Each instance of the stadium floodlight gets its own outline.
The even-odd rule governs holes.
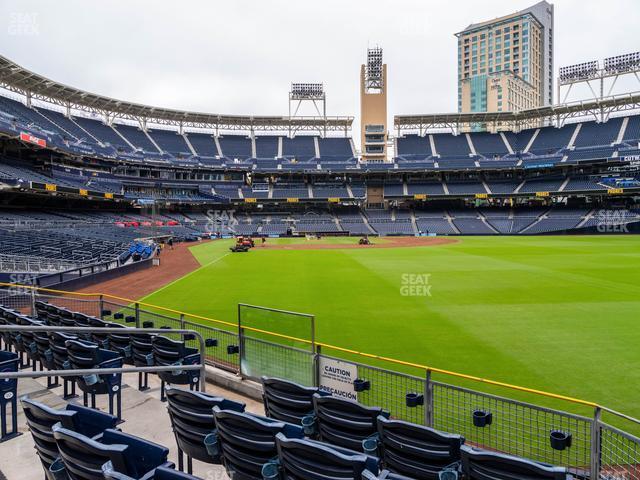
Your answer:
[[[290,94],[292,99],[322,99],[324,96],[324,88],[322,83],[292,83],[291,88]]]
[[[383,87],[383,49],[378,47],[368,49],[367,54],[367,62],[365,71],[366,89],[379,89]]]
[[[596,60],[559,68],[559,76],[560,82],[565,83],[588,80],[597,77],[599,72],[598,63]]]
[[[640,52],[635,52],[633,53],[626,54],[605,58],[604,61],[604,70],[606,74],[626,73],[640,70]]]

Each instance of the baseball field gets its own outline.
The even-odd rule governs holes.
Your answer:
[[[594,401],[639,418],[640,409],[634,385],[640,385],[640,236],[608,236],[516,237],[463,237],[451,242],[419,246],[399,245],[388,239],[374,239],[374,247],[357,247],[357,239],[333,238],[318,240],[296,239],[269,239],[265,247],[258,246],[247,253],[229,253],[230,239],[193,246],[191,250],[202,267],[146,297],[144,301],[234,323],[240,302],[315,314],[317,339],[326,343]]]

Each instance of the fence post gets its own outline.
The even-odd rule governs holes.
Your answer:
[[[99,317],[102,321],[104,318],[103,319],[104,304],[104,299],[102,293],[99,297]]]
[[[37,318],[36,312],[37,313],[36,309],[36,305],[35,288],[31,288],[30,290],[31,296],[31,310],[30,315],[33,319]]]
[[[136,328],[140,328],[140,311],[139,304],[137,301],[135,304],[135,312]]]
[[[426,371],[424,399],[425,417],[425,425],[428,427],[433,427],[433,385],[431,379],[432,372],[429,368]]]
[[[321,349],[321,345],[316,345],[314,355],[314,386],[320,388],[320,365]]]
[[[244,330],[242,326],[241,319],[241,304],[238,304],[237,310],[238,324],[238,352],[239,360],[238,371],[238,375],[244,380],[244,375],[242,369],[244,354],[245,347],[244,342]]]
[[[590,476],[591,480],[598,480],[600,476],[601,462],[601,427],[600,425],[602,412],[600,406],[595,406],[591,429],[591,445],[590,454],[591,458],[590,467]]]

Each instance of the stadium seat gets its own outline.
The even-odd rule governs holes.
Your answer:
[[[118,323],[110,323],[109,328],[119,328],[123,329],[123,333],[110,333],[108,336],[108,345],[110,350],[115,351],[118,355],[122,357],[125,364],[133,365],[134,364],[131,340],[131,335],[126,333],[126,326]]]
[[[377,475],[379,468],[379,460],[375,458],[356,451],[324,444],[310,440],[289,438],[283,433],[276,434],[277,462],[267,463],[263,468],[263,479],[268,480],[275,478],[276,473],[280,478],[295,479],[360,480],[364,472],[368,471],[372,474]]]
[[[321,391],[315,387],[306,387],[290,381],[276,378],[263,377],[261,379],[263,387],[263,400],[266,416],[275,419],[295,424],[300,425],[303,417],[313,413],[313,395],[317,393],[321,395],[328,395]]]
[[[78,405],[69,403],[62,409],[54,409],[33,400],[25,396],[20,399],[25,416],[27,425],[33,437],[35,448],[44,468],[47,478],[53,479],[53,475],[49,473],[49,468],[59,455],[58,447],[53,436],[52,426],[58,423],[68,429],[92,438],[110,428],[114,428],[117,422],[117,418],[111,415]]]
[[[434,480],[439,478],[439,473],[444,469],[460,461],[460,447],[464,442],[464,438],[459,435],[444,433],[431,428],[403,421],[393,420],[380,416],[377,419],[377,439],[378,453],[383,462],[385,468],[395,473],[421,480]]]
[[[214,457],[218,455],[228,473],[235,479],[261,479],[262,466],[270,460],[277,454],[275,438],[278,433],[282,433],[289,438],[304,438],[304,433],[301,427],[260,416],[228,410],[222,410],[216,406],[213,410],[216,429],[207,439],[210,454]]]
[[[178,341],[162,336],[155,336],[152,341],[153,361],[156,366],[195,365],[199,364],[201,356],[197,348],[187,347],[184,341]],[[174,371],[158,372],[158,375],[161,380],[161,400],[166,402],[165,391],[165,384],[176,384],[189,385],[191,390],[197,390],[199,387],[199,371],[195,370],[178,370]]]
[[[66,342],[70,340],[76,340],[79,338],[75,335],[70,335],[59,332],[49,332],[49,347],[53,356],[53,365],[56,370],[61,370],[70,369],[69,357],[66,345]],[[63,379],[64,392],[63,399],[67,400],[76,397],[76,388],[75,377],[69,376],[65,376]],[[71,388],[69,391],[69,384]]]
[[[58,478],[62,470],[66,471],[68,478],[75,480],[94,480],[103,478],[102,467],[106,462],[110,462],[114,471],[128,476],[135,479],[143,479],[152,474],[157,467],[163,466],[169,467],[174,465],[167,461],[169,449],[140,438],[112,429],[108,429],[93,439],[89,437],[65,428],[58,422],[52,428],[54,438],[60,454],[59,459],[51,465],[50,470]]]
[[[123,364],[122,358],[116,352],[99,348],[96,344],[73,340],[68,340],[65,344],[67,348],[71,369],[121,368]],[[114,414],[114,396],[116,400],[116,417],[121,420],[121,373],[99,374],[93,374],[80,376],[76,378],[77,385],[83,392],[84,405],[87,406],[89,395],[91,399],[91,406],[95,409],[95,396],[107,394],[109,398],[109,413]]]
[[[152,366],[154,365],[153,354],[153,335],[144,333],[139,333],[130,335],[132,358],[134,366],[141,367]],[[148,373],[141,373],[138,374],[138,388],[141,392],[149,389],[148,382]]]
[[[356,402],[335,397],[313,394],[314,416],[318,437],[323,442],[357,451],[362,451],[362,441],[377,432],[377,416],[388,418],[390,414],[379,407],[366,407]]]
[[[50,338],[47,332],[39,331],[41,332],[34,332],[34,339],[37,351],[37,355],[39,359],[41,366],[49,370],[54,370],[55,366],[53,357],[53,353],[50,347]],[[50,389],[59,386],[57,376],[53,377],[47,377],[47,388]]]
[[[201,478],[166,467],[158,467],[151,473],[144,477],[145,480],[203,480]],[[124,474],[115,471],[111,462],[107,462],[102,467],[103,475],[105,479],[110,480],[135,480],[135,479]]]
[[[4,378],[6,379],[0,379],[0,441],[4,441],[9,439],[18,435],[17,414],[17,379]],[[4,372],[10,373],[18,371],[19,358],[16,353],[5,351],[0,351],[0,375]],[[11,410],[11,431],[7,427],[7,420],[8,406]]]
[[[466,479],[475,480],[522,480],[541,479],[564,480],[569,479],[567,468],[554,466],[537,462],[520,457],[464,446],[460,448],[462,463],[462,471]]]
[[[215,425],[212,408],[216,406],[224,410],[230,410],[238,412],[244,412],[245,404],[229,400],[204,393],[191,391],[168,386],[166,392],[168,403],[168,410],[178,449],[178,467],[179,471],[184,471],[184,454],[187,458],[187,471],[192,474],[192,458],[207,463],[220,463],[211,457],[206,449],[204,441],[205,437],[215,429]]]

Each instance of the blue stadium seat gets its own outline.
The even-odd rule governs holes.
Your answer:
[[[266,416],[277,420],[300,425],[303,417],[313,413],[313,395],[317,393],[324,395],[329,395],[322,392],[316,387],[306,387],[290,381],[276,378],[263,377],[261,378],[263,389],[263,400]]]
[[[173,387],[166,387],[166,393],[168,404],[168,410],[178,449],[178,467],[179,471],[184,471],[184,454],[187,458],[187,472],[192,474],[192,458],[207,463],[219,463],[218,459],[213,459],[209,454],[204,442],[205,437],[215,429],[215,425],[212,407],[239,412],[244,412],[245,404],[229,400],[204,393],[185,390]]]
[[[94,480],[103,478],[102,467],[106,462],[111,462],[114,471],[127,475],[135,479],[147,478],[159,466],[169,467],[174,465],[167,461],[169,449],[140,438],[112,429],[108,429],[94,439],[65,428],[58,422],[52,428],[54,438],[60,454],[59,459],[51,465],[50,471],[56,475],[56,480],[60,478],[60,474],[64,471],[71,480]]]
[[[198,349],[185,346],[185,341],[178,341],[162,336],[157,336],[152,339],[153,361],[156,366],[195,365],[200,364],[201,356]],[[165,384],[176,384],[189,385],[190,390],[196,390],[199,388],[200,374],[198,370],[173,370],[175,371],[158,372],[158,375],[161,380],[161,400],[166,402],[165,391]]]
[[[464,438],[459,435],[444,433],[431,428],[407,422],[396,420],[390,420],[380,415],[377,419],[378,436],[377,441],[379,455],[383,462],[385,468],[395,473],[421,480],[435,480],[439,478],[439,472],[455,463],[460,461],[460,447],[464,442]]]
[[[202,480],[201,478],[166,467],[158,467],[151,473],[144,477],[145,480]],[[115,471],[111,462],[107,462],[102,467],[103,477],[108,480],[135,480],[135,479],[124,474]]]
[[[69,340],[65,343],[68,353],[71,369],[121,368],[123,364],[122,358],[116,352],[99,348],[98,345],[75,340]],[[116,417],[121,420],[121,373],[113,373],[111,374],[95,374],[79,376],[75,380],[83,394],[84,405],[87,406],[89,395],[91,399],[91,406],[95,409],[95,396],[107,394],[109,398],[109,413],[114,414],[113,402],[116,398]]]
[[[139,367],[154,366],[153,353],[153,335],[142,333],[132,334],[130,338],[133,364]],[[141,392],[149,389],[148,382],[148,373],[141,373],[138,374],[138,388]]]
[[[53,480],[53,476],[49,472],[49,468],[59,455],[59,451],[54,438],[52,427],[58,423],[66,428],[91,438],[103,433],[107,429],[116,427],[117,417],[85,407],[69,403],[62,409],[54,409],[33,400],[26,396],[20,399],[25,416],[27,425],[33,437],[36,451],[42,463],[47,478]]]
[[[54,370],[66,370],[70,369],[69,357],[66,345],[66,342],[70,340],[76,340],[79,338],[75,335],[70,335],[59,332],[49,332],[49,347],[52,353]],[[67,400],[76,397],[76,378],[71,376],[63,376],[63,386],[64,388],[63,399]]]
[[[279,432],[276,436],[277,455],[277,463],[268,463],[263,468],[263,476],[265,480],[273,478],[274,473],[278,473],[281,478],[289,479],[340,480],[360,480],[365,470],[376,475],[379,469],[379,460],[375,458],[356,451],[324,444],[315,441],[291,438]]]
[[[282,433],[288,438],[304,438],[302,427],[259,416],[227,410],[222,410],[216,406],[213,410],[216,429],[207,439],[211,455],[218,453],[226,470],[235,480],[242,479],[261,479],[262,466],[273,458],[277,453],[275,439],[277,434]]]
[[[537,479],[566,480],[570,477],[566,468],[540,463],[523,458],[485,450],[478,449],[466,446],[461,446],[462,471],[466,479],[475,480],[530,480]]]
[[[17,379],[10,379],[6,378],[0,380],[0,441],[4,441],[19,435],[17,423]],[[19,358],[16,353],[5,351],[0,351],[0,374],[4,372],[9,373],[18,371]],[[8,406],[11,410],[11,431],[7,427],[7,420]]]
[[[314,415],[319,439],[324,442],[362,452],[362,441],[377,432],[377,416],[388,418],[390,414],[379,407],[367,407],[356,402],[331,396],[323,396],[319,394],[313,394]]]

